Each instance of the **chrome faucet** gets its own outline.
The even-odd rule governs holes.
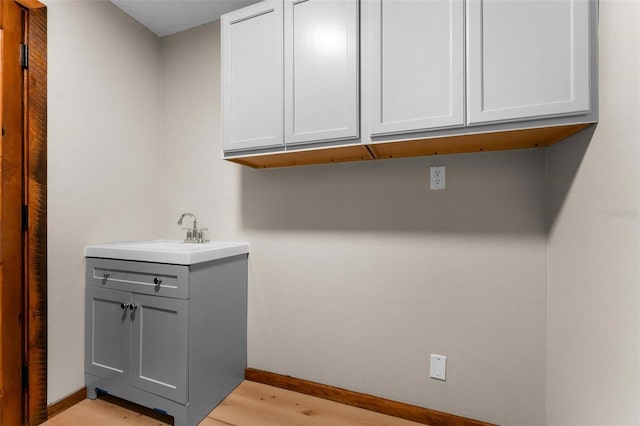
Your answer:
[[[208,230],[205,228],[198,228],[196,216],[190,212],[185,212],[180,215],[177,224],[182,225],[183,220],[185,216],[189,216],[193,218],[193,228],[184,228],[187,232],[185,242],[198,243],[202,243],[206,242],[203,237],[203,231]]]

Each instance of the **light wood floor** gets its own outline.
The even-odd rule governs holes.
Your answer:
[[[266,385],[248,381],[244,381],[217,407],[201,422],[200,426],[411,426],[419,426],[417,423],[389,416]],[[43,426],[118,426],[122,425],[143,426],[167,426],[162,422],[99,399],[91,401],[87,399],[47,421]]]

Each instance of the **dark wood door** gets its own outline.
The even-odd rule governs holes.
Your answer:
[[[0,423],[4,425],[18,425],[23,423],[23,391],[22,387],[24,338],[23,327],[24,315],[23,315],[24,303],[22,206],[24,189],[23,182],[23,134],[24,128],[23,89],[23,72],[21,62],[21,45],[24,39],[23,11],[19,5],[13,1],[1,1],[0,23],[1,53],[0,73],[1,85],[1,110],[2,134],[0,146],[0,173],[1,177],[0,194],[0,391]]]
[[[0,122],[2,129],[0,140],[0,425],[38,425],[47,419],[46,389],[46,169],[46,7],[36,0],[1,0],[0,5]],[[31,45],[31,50],[23,49],[22,45]]]

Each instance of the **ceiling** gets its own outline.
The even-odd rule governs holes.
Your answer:
[[[182,31],[217,20],[223,14],[260,1],[258,0],[111,0],[111,2],[156,34],[161,37]]]

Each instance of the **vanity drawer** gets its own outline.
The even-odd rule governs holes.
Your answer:
[[[129,291],[136,293],[184,299],[189,299],[189,266],[152,263],[98,258],[87,258],[87,282],[89,286]]]

